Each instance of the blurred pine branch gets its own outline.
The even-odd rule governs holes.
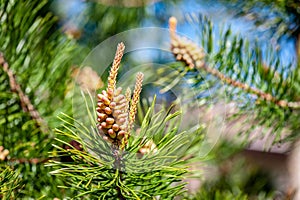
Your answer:
[[[258,44],[251,44],[246,40],[237,35],[232,34],[230,28],[224,29],[213,26],[210,20],[205,17],[201,16],[198,18],[193,18],[194,22],[201,24],[199,34],[201,41],[199,45],[179,35],[175,32],[176,28],[176,18],[170,18],[171,49],[177,60],[182,61],[187,67],[177,66],[177,70],[181,71],[183,76],[187,77],[190,81],[191,85],[196,92],[198,98],[205,99],[214,99],[214,101],[224,101],[220,95],[225,88],[227,101],[235,101],[238,107],[238,111],[234,115],[234,119],[245,114],[254,116],[254,122],[271,129],[274,135],[274,142],[279,142],[288,138],[287,135],[281,135],[283,127],[289,129],[293,132],[291,136],[299,129],[295,126],[297,123],[299,105],[297,83],[298,79],[295,72],[291,70],[292,63],[287,65],[279,59],[278,52],[273,51],[271,47],[264,52],[260,49]],[[219,84],[211,75],[218,79],[227,85]],[[210,87],[211,96],[204,95]],[[256,127],[254,123],[247,133]],[[175,79],[168,75],[170,80]],[[206,88],[201,86],[205,84]],[[214,38],[218,38],[217,42]]]
[[[14,1],[0,0],[0,16],[1,20],[0,29],[0,46],[1,58],[0,79],[1,83],[0,94],[0,110],[2,117],[0,121],[0,145],[9,150],[9,154],[6,158],[0,165],[4,167],[9,167],[14,170],[17,169],[19,173],[19,182],[23,187],[13,191],[18,193],[18,198],[40,198],[46,195],[50,197],[59,197],[63,195],[61,190],[56,189],[54,186],[61,182],[49,175],[49,169],[45,168],[43,164],[48,158],[48,151],[52,148],[53,136],[52,129],[56,126],[56,122],[52,120],[53,114],[59,110],[63,110],[70,113],[70,110],[65,101],[66,84],[70,79],[70,68],[73,63],[72,60],[76,53],[74,41],[67,39],[58,28],[58,18],[48,11],[49,2],[45,0],[39,1]]]

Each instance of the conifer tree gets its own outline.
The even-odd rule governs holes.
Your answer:
[[[223,176],[214,186],[204,183],[196,195],[187,192],[186,179],[192,176],[201,179],[197,170],[190,169],[205,160],[222,160],[236,148],[227,148],[216,149],[203,156],[200,151],[206,147],[205,137],[211,133],[206,123],[201,121],[195,126],[180,126],[189,123],[180,120],[182,112],[190,112],[199,108],[198,99],[205,109],[217,102],[224,103],[235,102],[236,112],[225,119],[229,121],[247,117],[243,122],[246,128],[235,134],[237,138],[243,138],[243,147],[249,145],[252,130],[259,125],[272,131],[272,145],[294,140],[298,137],[299,122],[299,63],[284,64],[273,47],[267,48],[267,52],[261,49],[258,43],[251,43],[237,34],[233,34],[230,28],[222,29],[213,25],[208,18],[201,16],[192,23],[199,24],[199,44],[182,36],[176,31],[177,19],[172,17],[169,22],[170,39],[169,45],[175,61],[167,64],[175,73],[165,73],[164,68],[158,70],[156,75],[166,74],[160,81],[168,85],[160,91],[167,91],[178,84],[179,79],[188,80],[181,95],[187,100],[187,110],[179,110],[176,102],[169,108],[155,109],[156,97],[152,98],[149,105],[142,103],[149,99],[141,96],[143,80],[149,74],[137,73],[135,85],[128,89],[118,87],[118,73],[126,44],[119,43],[108,77],[103,76],[103,83],[95,83],[92,90],[88,91],[83,88],[80,97],[70,97],[70,83],[76,71],[71,66],[78,62],[82,48],[78,43],[88,40],[88,45],[94,41],[100,41],[124,28],[129,23],[139,16],[145,16],[144,9],[134,8],[120,12],[115,8],[111,9],[101,6],[89,7],[93,11],[99,9],[99,16],[89,16],[98,19],[112,12],[114,16],[118,14],[117,20],[134,11],[130,18],[124,19],[122,26],[114,25],[110,30],[97,29],[100,38],[83,38],[78,41],[67,37],[59,30],[57,17],[47,10],[51,1],[43,0],[22,1],[0,0],[0,113],[0,195],[0,199],[131,199],[225,199],[274,198],[274,193],[265,187],[268,183],[265,179],[259,179],[264,185],[249,187],[231,180],[230,184],[223,183]],[[82,115],[74,117],[71,106],[78,101],[82,103],[79,107]],[[249,188],[259,190],[259,194],[248,192]],[[284,4],[285,7],[295,10],[296,6]],[[145,110],[145,114],[137,115]],[[225,90],[226,98],[222,95]],[[255,178],[262,176],[255,174]]]

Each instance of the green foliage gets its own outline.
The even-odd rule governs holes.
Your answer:
[[[49,169],[44,167],[42,163],[47,160],[48,152],[52,147],[53,137],[51,129],[55,127],[56,123],[53,119],[53,113],[60,111],[70,112],[69,103],[64,102],[67,83],[69,79],[70,69],[72,62],[72,56],[75,56],[75,46],[74,41],[68,40],[57,28],[57,17],[47,11],[48,1],[11,1],[1,0],[0,3],[0,51],[3,55],[8,65],[8,70],[0,65],[0,80],[1,84],[0,91],[0,112],[2,117],[0,121],[0,145],[8,149],[10,153],[6,162],[10,164],[12,168],[18,169],[23,187],[18,192],[18,198],[39,198],[43,196],[53,197],[61,197],[62,191],[52,187],[56,185],[60,182],[49,175]],[[42,128],[38,122],[38,119],[32,115],[33,111],[37,111],[42,119],[45,123]],[[19,91],[24,92],[21,95]],[[28,102],[33,106],[31,107]]]
[[[53,160],[51,166],[58,168],[51,173],[65,178],[69,188],[78,192],[77,197],[83,197],[89,199],[114,199],[118,198],[133,199],[171,199],[183,192],[184,184],[181,182],[183,174],[187,173],[186,165],[187,161],[180,159],[184,156],[191,145],[190,141],[201,136],[200,129],[194,131],[178,132],[178,123],[176,123],[179,112],[167,113],[162,112],[154,113],[154,100],[151,107],[148,111],[143,121],[139,132],[132,133],[129,142],[124,151],[118,151],[106,141],[102,139],[96,128],[96,111],[87,109],[90,120],[90,124],[84,124],[71,118],[66,115],[60,117],[64,124],[64,130],[56,130],[57,133],[79,142],[83,146],[83,151],[77,149],[63,140],[58,140],[69,147],[68,151],[56,145],[59,155],[64,156],[70,156],[75,162],[65,162]],[[147,142],[154,142],[157,146],[146,154],[140,152]],[[89,101],[86,98],[86,105],[94,105],[92,96]]]
[[[237,112],[230,117],[234,120],[246,115],[250,118],[244,124],[249,127],[249,120],[253,125],[245,133],[249,133],[259,125],[266,127],[265,131],[271,129],[275,136],[274,142],[280,142],[287,138],[281,134],[283,128],[290,129],[293,125],[296,131],[299,125],[296,120],[299,116],[297,111],[287,106],[282,106],[280,101],[289,102],[297,101],[298,87],[297,87],[299,80],[297,73],[291,70],[294,66],[285,62],[280,58],[279,53],[269,46],[263,51],[258,42],[251,43],[246,39],[237,34],[232,33],[231,27],[214,26],[209,19],[200,15],[198,18],[193,16],[190,17],[191,22],[199,24],[197,30],[200,41],[199,45],[206,53],[205,58],[206,68],[194,69],[190,69],[181,63],[171,65],[176,74],[168,74],[165,78],[169,84],[167,89],[174,87],[178,82],[174,82],[177,78],[186,79],[190,86],[185,91],[183,96],[192,98],[197,98],[207,104],[218,102],[235,102]],[[218,71],[217,75],[211,73],[213,70]]]
[[[207,53],[206,56],[207,63],[209,67],[217,69],[226,76],[253,87],[258,88],[265,93],[269,93],[278,99],[286,99],[290,100],[289,95],[294,93],[288,89],[292,84],[292,72],[287,72],[291,65],[284,65],[282,61],[279,59],[278,52],[274,51],[272,47],[267,48],[267,50],[263,52],[258,43],[250,44],[247,40],[236,34],[233,34],[230,28],[224,28],[212,25],[211,21],[204,17],[200,16],[199,19],[195,19],[195,23],[201,24],[199,38],[201,38],[200,46],[204,48]],[[234,95],[239,94],[232,90],[230,95]],[[289,74],[284,77],[284,72]],[[218,38],[217,42],[214,38]]]
[[[14,171],[10,168],[8,167],[0,166],[0,171],[1,169],[0,176],[0,198],[4,200],[13,199],[11,198],[16,198],[15,194],[15,190],[17,190],[20,186],[20,182],[19,173],[18,173]]]
[[[293,73],[287,69],[291,69],[291,65],[285,66],[281,60],[279,59],[278,52],[272,50],[272,47],[268,47],[264,53],[262,51],[257,43],[251,44],[240,36],[232,34],[230,28],[218,32],[215,27],[212,26],[210,21],[204,18],[200,18],[199,22],[204,25],[201,32],[202,44],[205,49],[209,46],[213,46],[207,56],[207,63],[209,67],[217,69],[226,76],[231,78],[233,80],[257,89],[266,94],[271,94],[277,101],[282,100],[292,101],[294,99],[295,91],[292,86],[293,78]],[[276,102],[272,102],[261,98],[261,96],[255,96],[247,95],[252,92],[244,89],[238,89],[238,88],[217,83],[213,86],[215,87],[226,90],[226,98],[239,102],[240,112],[237,116],[242,115],[256,107],[253,113],[255,117],[254,120],[260,124],[272,128],[274,133],[277,133],[277,142],[281,139],[279,136],[284,125],[288,121],[292,114],[289,108],[283,108],[276,105]],[[213,38],[218,37],[218,43],[216,44]],[[211,36],[214,33],[218,35]],[[285,73],[289,73],[287,77]]]
[[[74,44],[61,35],[61,32],[56,30],[56,26],[57,18],[50,13],[44,11],[47,1],[20,1],[16,2],[10,1],[3,1],[1,4],[1,15],[2,21],[0,29],[1,34],[0,36],[1,52],[3,52],[6,60],[15,76],[17,82],[25,93],[29,98],[34,106],[42,116],[46,118],[63,105],[62,102],[66,88],[66,82],[69,77],[65,74],[70,74],[69,68],[71,64],[71,53],[74,53]],[[3,99],[2,108],[13,115],[6,113],[7,120],[2,122],[3,127],[17,128],[21,130],[33,124],[33,122],[24,123],[19,115],[26,115],[20,113],[20,100],[11,90],[8,78],[2,71],[1,75],[3,84],[1,93],[6,100]],[[14,115],[14,111],[19,112],[18,115]],[[33,12],[24,12],[30,10]]]

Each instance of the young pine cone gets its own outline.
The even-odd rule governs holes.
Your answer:
[[[121,94],[122,90],[121,88],[117,88],[114,93],[111,89],[103,90],[101,94],[98,94],[98,102],[96,110],[98,115],[97,121],[99,122],[98,129],[102,135],[103,134],[105,139],[113,143],[120,145],[120,140],[121,142],[127,132],[128,118],[128,103],[130,103],[126,101],[125,95]]]
[[[124,148],[127,142],[130,135],[130,131],[133,127],[134,122],[137,109],[137,105],[142,87],[143,75],[142,73],[137,73],[135,87],[132,100],[131,99],[131,92],[129,88],[127,90],[125,95],[122,94],[122,88],[116,89],[116,79],[119,67],[123,54],[125,47],[123,43],[118,44],[118,45],[113,64],[110,70],[110,73],[108,79],[108,86],[106,90],[103,90],[101,94],[98,94],[98,101],[96,110],[97,112],[97,119],[98,123],[97,125],[99,132],[103,137],[104,139],[109,141],[119,147]]]
[[[171,50],[175,56],[176,60],[185,62],[187,66],[191,69],[198,68],[198,69],[204,66],[204,60],[205,54],[203,48],[198,47],[196,44],[184,37],[181,37],[176,34],[176,29],[177,21],[175,17],[171,17],[169,20],[169,24],[171,40]]]

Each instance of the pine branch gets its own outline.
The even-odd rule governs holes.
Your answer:
[[[17,81],[15,75],[11,69],[10,69],[9,65],[5,59],[3,54],[4,53],[0,52],[0,64],[5,72],[6,72],[9,78],[10,87],[12,92],[16,93],[19,97],[20,98],[21,106],[23,109],[23,111],[29,113],[29,114],[34,121],[35,119],[36,124],[40,127],[43,132],[48,132],[49,130],[49,126],[48,128],[47,124],[41,116],[39,112],[35,108],[31,102],[29,98],[23,91]]]
[[[123,180],[122,176],[123,164],[123,158],[122,154],[124,148],[128,142],[128,139],[130,135],[130,130],[132,130],[137,108],[136,106],[139,100],[140,93],[142,89],[143,74],[138,72],[136,79],[136,83],[135,88],[133,94],[133,98],[130,105],[130,96],[131,94],[130,89],[127,89],[125,96],[121,94],[122,88],[116,89],[117,77],[118,72],[120,63],[125,49],[125,45],[123,43],[119,43],[116,52],[112,67],[111,66],[110,73],[108,79],[108,84],[107,89],[102,91],[102,94],[97,95],[99,100],[97,105],[98,117],[98,127],[99,133],[103,135],[103,138],[111,142],[112,143],[111,150],[114,157],[114,169],[118,171],[118,173],[121,183]],[[118,184],[116,184],[117,197],[121,200],[127,199],[122,195],[122,190]]]
[[[266,101],[274,103],[280,107],[285,108],[300,109],[300,101],[295,102],[279,99],[278,99],[271,94],[250,86],[247,84],[233,79],[227,76],[218,70],[210,67],[204,62],[205,55],[203,49],[199,47],[194,43],[186,38],[178,36],[176,33],[176,26],[177,22],[176,18],[172,17],[169,20],[169,25],[171,40],[171,49],[173,53],[177,60],[182,61],[191,69],[201,69],[212,75],[216,77],[227,84],[237,88],[239,88],[248,93],[253,94],[262,99]]]
[[[190,152],[186,150],[190,147],[189,142],[200,136],[198,132],[191,130],[185,132],[177,133],[178,128],[174,127],[179,125],[174,121],[178,121],[179,112],[165,114],[163,111],[153,114],[155,102],[154,100],[147,113],[142,125],[140,134],[133,134],[124,152],[120,151],[118,146],[110,144],[110,142],[104,140],[95,128],[86,125],[67,116],[61,118],[69,128],[64,131],[57,130],[58,134],[66,136],[80,142],[84,150],[83,152],[73,148],[66,150],[58,146],[58,155],[64,156],[67,155],[72,157],[73,162],[66,163],[53,160],[48,165],[58,168],[52,173],[67,179],[66,181],[70,188],[76,189],[79,197],[84,195],[88,198],[117,199],[151,199],[155,197],[162,199],[171,199],[183,192],[184,184],[180,181],[184,178],[181,176],[187,172],[186,167],[180,157]],[[140,156],[139,150],[144,147],[144,144],[149,142],[154,136],[158,145],[156,151],[149,151]],[[97,115],[95,110],[93,114],[95,120]],[[94,97],[90,97],[92,105]],[[74,123],[68,123],[69,119]]]
[[[183,174],[187,173],[186,166],[188,161],[182,159],[192,152],[196,155],[192,141],[202,141],[201,127],[192,128],[183,132],[179,132],[179,119],[180,111],[174,112],[172,105],[167,111],[163,110],[155,113],[154,109],[155,103],[155,97],[142,122],[139,134],[132,130],[128,122],[134,123],[135,116],[140,93],[142,88],[143,74],[137,73],[135,88],[132,97],[129,88],[124,96],[120,87],[114,90],[116,83],[117,71],[113,65],[111,72],[112,76],[107,80],[113,87],[107,88],[97,95],[97,108],[93,96],[89,94],[89,99],[82,93],[88,115],[88,121],[82,122],[64,114],[59,117],[64,123],[63,130],[56,129],[57,134],[76,141],[82,146],[83,152],[73,147],[67,149],[54,145],[58,149],[57,153],[61,156],[71,156],[73,162],[62,162],[55,160],[50,161],[48,166],[52,166],[57,168],[53,173],[66,179],[67,187],[75,189],[78,194],[76,197],[81,197],[105,199],[151,199],[155,198],[164,199],[172,199],[184,192]],[[116,55],[122,55],[122,49],[118,48]],[[57,139],[61,143],[68,144],[62,140]],[[129,135],[129,130],[136,134]]]

